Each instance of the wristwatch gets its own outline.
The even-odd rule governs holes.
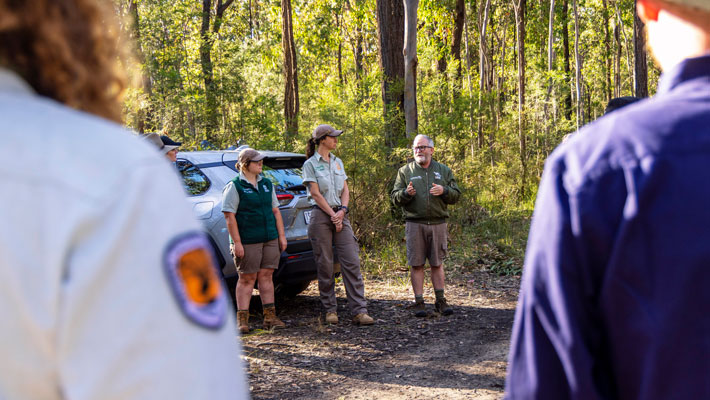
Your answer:
[[[349,212],[349,208],[346,206],[341,206],[341,208],[345,210],[346,214],[350,213]]]

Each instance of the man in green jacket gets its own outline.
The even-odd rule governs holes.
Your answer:
[[[443,260],[447,252],[447,227],[446,220],[449,216],[447,209],[447,205],[456,203],[461,195],[450,168],[433,160],[434,140],[425,135],[416,135],[413,145],[414,161],[400,168],[391,195],[393,203],[404,208],[406,223],[407,258],[411,269],[411,280],[415,298],[414,312],[416,317],[425,317],[427,313],[423,297],[424,269],[427,258],[431,269],[431,278],[436,297],[435,310],[443,315],[452,315],[453,309],[447,304],[444,294],[445,278],[443,266]]]

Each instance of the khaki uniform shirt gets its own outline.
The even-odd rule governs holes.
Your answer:
[[[342,161],[333,154],[330,154],[330,162],[326,162],[320,154],[317,152],[305,162],[303,166],[303,183],[314,182],[318,184],[320,192],[331,207],[341,206],[341,194],[347,178]],[[308,199],[312,205],[316,205],[316,201],[312,198],[309,185],[307,185]]]

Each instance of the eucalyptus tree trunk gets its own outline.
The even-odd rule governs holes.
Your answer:
[[[527,150],[526,145],[525,122],[525,81],[526,77],[525,72],[525,35],[526,37],[525,24],[526,0],[513,0],[513,5],[515,16],[518,53],[518,122],[519,142],[520,160],[522,169],[521,180],[521,198],[525,196],[527,169]]]
[[[479,85],[478,108],[477,136],[478,142],[478,149],[483,148],[484,144],[484,138],[482,126],[482,121],[483,117],[482,113],[483,107],[483,98],[484,92],[487,93],[489,89],[485,79],[489,66],[486,45],[487,28],[489,17],[490,4],[491,0],[486,0],[480,24],[479,57]]]
[[[140,20],[138,8],[138,3],[134,0],[130,0],[129,5],[129,13],[131,17],[130,26],[130,36],[133,42],[136,46],[136,57],[141,65],[146,65],[144,52],[141,40],[140,29]],[[150,105],[145,109],[141,109],[134,122],[136,131],[143,133],[147,130],[150,131],[157,129],[152,120],[153,112]],[[152,97],[152,84],[148,70],[142,72],[141,87],[150,100]]]
[[[391,148],[396,146],[405,138],[404,129],[405,124],[404,117],[404,93],[402,89],[404,81],[404,59],[402,55],[402,50],[404,46],[404,5],[402,0],[377,0],[377,11],[378,33],[381,69],[383,73],[382,86],[383,109],[385,121],[385,144]]]
[[[549,114],[549,105],[553,88],[553,80],[552,75],[554,60],[554,26],[555,4],[555,0],[550,0],[550,7],[548,23],[548,43],[547,56],[548,60],[547,71],[549,76],[546,97],[544,105],[545,134],[543,144],[543,150],[545,154],[547,154],[548,140],[550,132],[550,124],[555,122],[550,121]]]
[[[604,41],[605,47],[604,57],[605,63],[605,73],[604,71],[605,78],[604,82],[605,82],[604,92],[606,96],[606,100],[607,102],[611,100],[612,83],[611,82],[611,64],[612,60],[611,49],[611,43],[609,27],[609,19],[608,0],[603,0],[603,10],[604,32],[605,37]]]
[[[644,22],[638,17],[635,6],[634,9],[634,62],[634,92],[636,97],[648,97],[648,72],[646,55],[645,50],[645,45]]]
[[[219,32],[225,11],[233,2],[233,0],[217,0],[214,11],[215,17],[210,31],[210,23],[212,11],[212,0],[203,0],[201,29],[200,34],[201,39],[200,48],[200,60],[205,88],[206,111],[205,138],[212,143],[216,142],[215,132],[218,127],[217,96],[217,89],[213,77],[213,65],[211,57],[211,53],[214,41]]]
[[[615,24],[613,33],[616,45],[614,68],[614,92],[613,97],[621,97],[621,66],[620,68],[622,53],[622,46],[620,36],[620,28],[618,24]]]
[[[461,87],[462,66],[461,59],[461,42],[463,33],[463,29],[465,17],[465,0],[456,0],[456,7],[454,23],[453,39],[451,49],[452,55],[457,62],[456,77],[454,87],[454,96],[458,98],[458,92],[457,88]]]
[[[575,71],[577,110],[577,119],[576,126],[578,130],[585,122],[584,117],[583,79],[581,70],[582,64],[581,56],[579,52],[579,22],[577,4],[577,0],[572,0],[575,25],[575,55],[576,73]]]
[[[563,0],[562,21],[563,54],[564,59],[563,68],[564,66],[565,88],[565,95],[564,99],[565,109],[564,115],[567,120],[571,120],[572,100],[570,70],[570,54],[568,20],[569,22],[569,0]]]
[[[285,126],[286,142],[291,145],[298,133],[299,98],[298,87],[298,74],[295,43],[293,34],[291,0],[281,0],[283,33],[282,36],[282,43],[284,55],[284,67],[283,69],[285,81],[284,106]]]
[[[406,134],[408,138],[412,138],[416,135],[418,128],[418,122],[416,96],[416,76],[418,59],[416,51],[417,31],[417,16],[418,0],[404,0],[405,21],[404,36],[404,45],[403,49],[404,55],[404,103],[406,127]]]

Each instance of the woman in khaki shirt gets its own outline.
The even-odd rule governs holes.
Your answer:
[[[306,154],[308,158],[303,167],[303,183],[307,186],[309,198],[313,208],[308,230],[318,270],[318,279],[321,302],[326,313],[325,321],[330,324],[338,324],[336,296],[334,290],[333,245],[337,251],[349,306],[355,325],[371,325],[375,322],[367,313],[363,279],[360,270],[359,249],[348,218],[349,193],[345,171],[341,160],[331,153],[337,147],[338,137],[343,132],[328,125],[318,125],[308,142]]]

